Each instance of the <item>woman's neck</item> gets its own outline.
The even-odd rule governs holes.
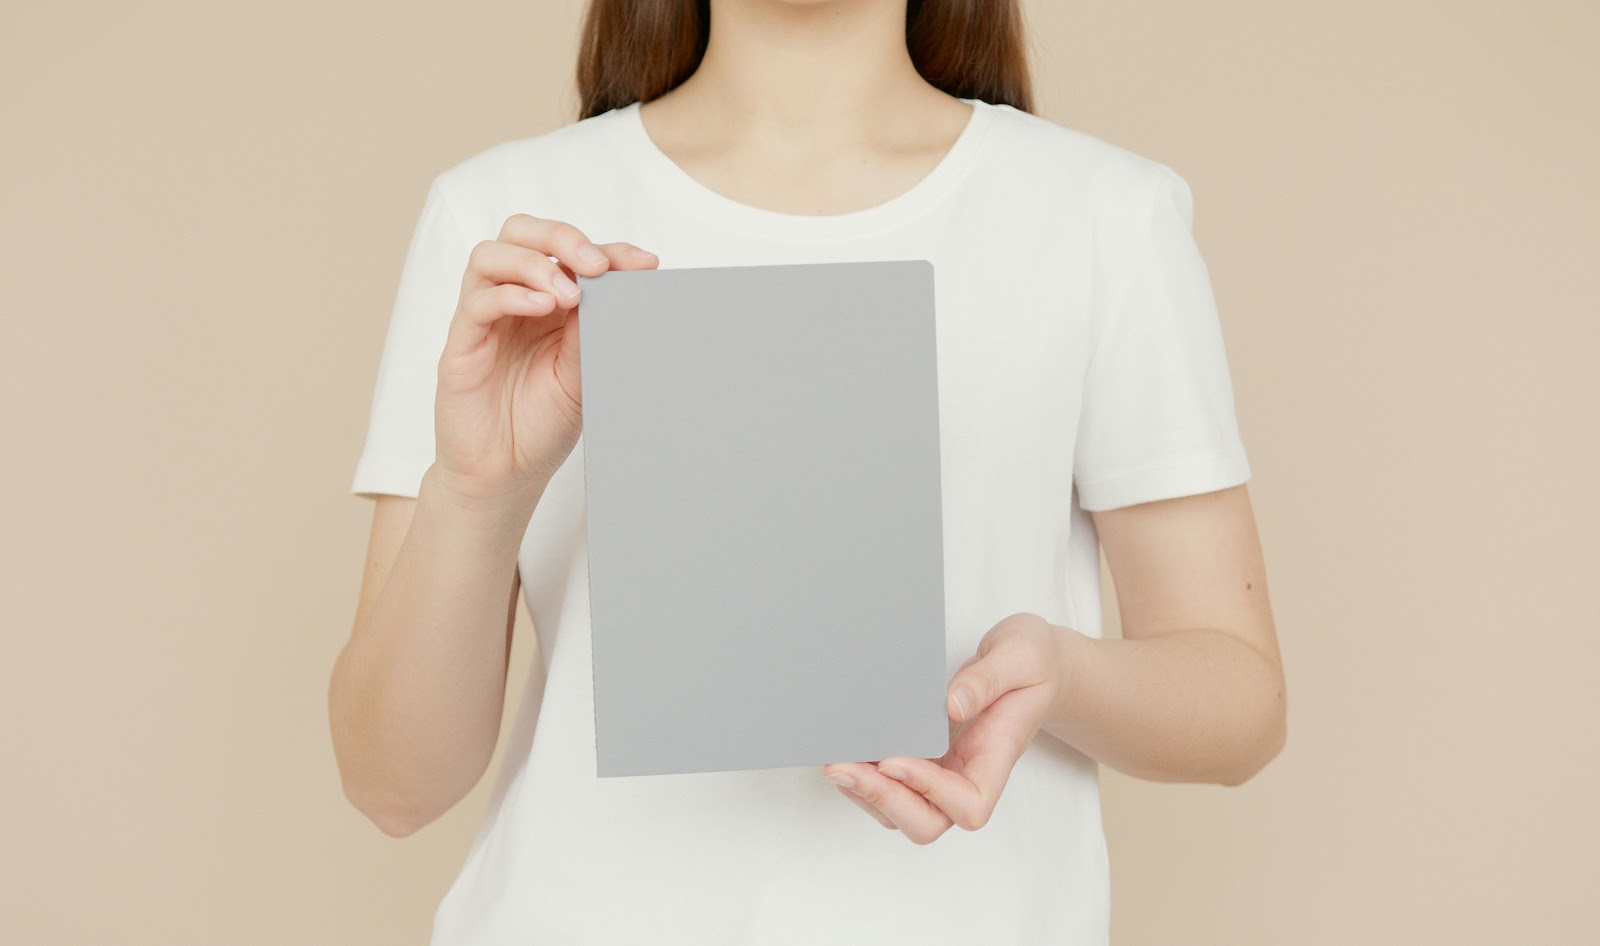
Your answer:
[[[836,213],[874,204],[903,191],[934,166],[965,127],[971,108],[928,83],[915,69],[905,45],[905,0],[823,0],[807,3],[778,0],[712,0],[708,49],[698,69],[683,83],[645,106],[641,113],[652,137],[680,166],[714,190],[758,206],[804,213]]]
[[[929,109],[953,113],[946,95],[929,85],[914,68],[905,44],[905,0],[816,0],[808,3],[785,0],[712,0],[708,49],[694,74],[670,93],[678,117],[699,116],[694,126],[706,128],[722,125],[740,128],[753,135],[802,136],[819,145],[856,142],[882,136],[884,129],[919,113],[925,124]]]

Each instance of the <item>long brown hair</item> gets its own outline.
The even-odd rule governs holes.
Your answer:
[[[576,73],[582,119],[639,101],[647,102],[671,90],[696,70],[707,48],[710,24],[710,0],[590,0],[583,25]],[[906,41],[914,66],[929,83],[949,94],[1032,111],[1032,92],[1018,0],[907,0]]]

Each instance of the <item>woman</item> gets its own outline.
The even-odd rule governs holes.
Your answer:
[[[1241,784],[1278,753],[1286,732],[1284,687],[1218,317],[1191,230],[1190,189],[1166,166],[1032,115],[1015,0],[710,0],[594,0],[578,69],[583,115],[565,128],[487,148],[435,177],[407,255],[353,491],[378,496],[357,619],[329,682],[331,725],[346,794],[382,830],[398,838],[428,824],[465,795],[485,771],[499,734],[516,597],[525,596],[542,651],[488,815],[434,922],[433,944],[1086,944],[1107,942],[1108,876],[1096,786],[1097,761],[1146,779]],[[584,538],[577,276],[648,267],[927,258],[936,267],[952,745],[943,759],[840,760],[827,766],[637,778],[595,778]],[[1100,639],[1099,549],[1117,586],[1124,638]]]

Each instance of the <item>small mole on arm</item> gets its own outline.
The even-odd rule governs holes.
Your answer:
[[[1253,589],[1253,584],[1249,582],[1247,582],[1246,586],[1248,591],[1249,590]]]

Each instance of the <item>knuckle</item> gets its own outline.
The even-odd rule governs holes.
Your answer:
[[[493,252],[497,241],[485,239],[476,243],[469,252],[469,265],[475,269],[481,269],[485,262],[487,256]]]
[[[1001,624],[995,630],[991,646],[1004,646],[1013,643],[1026,635],[1026,627],[1016,623],[1009,623],[1009,618],[1007,623]]]
[[[587,236],[573,224],[563,221],[556,221],[551,228],[551,235],[553,239],[562,244],[571,245],[589,242]]]
[[[1004,631],[1014,633],[1023,632],[1039,622],[1039,616],[1033,612],[1022,611],[1010,614],[1001,621],[999,625]]]
[[[466,294],[460,299],[452,322],[475,322],[479,320],[484,306],[485,299],[483,293],[474,291]]]
[[[1014,612],[996,622],[984,636],[981,642],[981,651],[986,652],[995,645],[1015,638],[1025,633],[1034,616],[1029,612]]]
[[[540,254],[531,254],[530,258],[522,266],[521,271],[531,284],[540,285],[548,281],[554,269],[554,263],[547,257]]]
[[[523,212],[516,212],[507,217],[503,223],[500,233],[504,234],[528,228],[539,222],[539,218]]]

